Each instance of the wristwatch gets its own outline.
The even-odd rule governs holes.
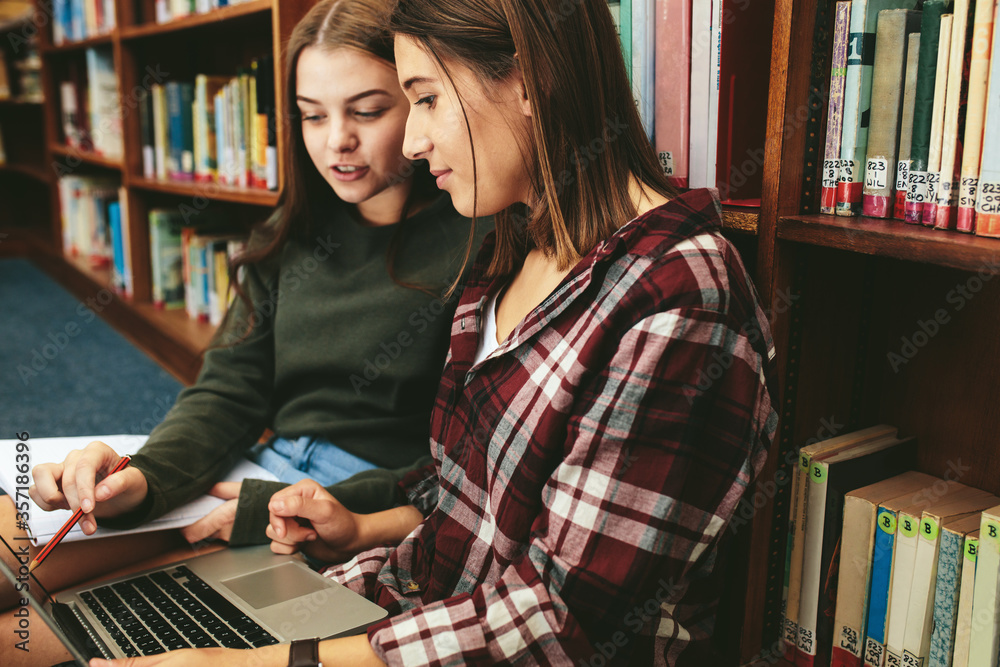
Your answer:
[[[318,648],[319,638],[311,638],[313,639],[296,640],[291,643],[290,647],[288,667],[322,667],[322,663],[319,660]]]

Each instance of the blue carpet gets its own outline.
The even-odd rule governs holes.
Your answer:
[[[183,386],[156,363],[115,331],[83,303],[79,302],[46,274],[25,259],[0,259],[0,439],[14,438],[16,433],[28,431],[32,438],[76,435],[147,434],[162,420]]]

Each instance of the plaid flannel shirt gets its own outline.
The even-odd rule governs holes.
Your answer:
[[[773,404],[774,345],[752,284],[734,247],[720,233],[720,206],[708,190],[684,194],[626,224],[579,263],[553,293],[521,322],[497,350],[473,368],[486,301],[503,281],[482,278],[495,244],[488,236],[455,314],[450,348],[431,420],[431,448],[436,464],[403,481],[409,498],[427,517],[399,546],[368,551],[326,573],[389,610],[391,617],[369,629],[369,639],[378,656],[391,665],[441,665],[495,663],[598,665],[632,662],[663,665],[706,664],[722,573],[715,567],[719,540],[740,498],[762,466],[778,420]]]

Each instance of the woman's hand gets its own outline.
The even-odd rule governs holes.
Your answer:
[[[361,527],[363,516],[350,512],[320,484],[313,480],[303,480],[274,494],[268,504],[270,519],[265,533],[272,541],[271,550],[279,554],[291,554],[301,549],[311,556],[327,562],[342,562],[365,548],[361,541]]]
[[[121,458],[112,448],[100,441],[94,441],[83,449],[71,451],[63,462],[41,464],[33,468],[34,485],[28,490],[32,498],[43,510],[67,509],[74,511],[82,508],[85,513],[79,524],[86,535],[91,535],[97,528],[95,517],[111,517],[126,513],[138,507],[148,494],[148,485],[145,476],[138,469],[127,467],[119,472],[105,477]]]
[[[264,667],[268,665],[282,666],[287,665],[289,653],[288,645],[274,645],[251,651],[236,649],[215,648],[201,649],[182,649],[156,655],[136,658],[126,658],[114,660],[92,659],[88,667],[155,667],[244,667],[248,665]]]
[[[193,543],[208,539],[217,539],[229,542],[238,507],[238,501],[242,484],[241,482],[219,482],[209,490],[209,494],[225,500],[223,504],[211,511],[206,516],[181,530],[182,534],[189,543]]]

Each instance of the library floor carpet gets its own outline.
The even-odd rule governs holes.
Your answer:
[[[32,438],[78,435],[147,434],[165,416],[181,387],[180,383],[108,325],[85,304],[80,302],[30,262],[23,259],[0,259],[0,440],[15,438],[15,433],[29,432]]]

